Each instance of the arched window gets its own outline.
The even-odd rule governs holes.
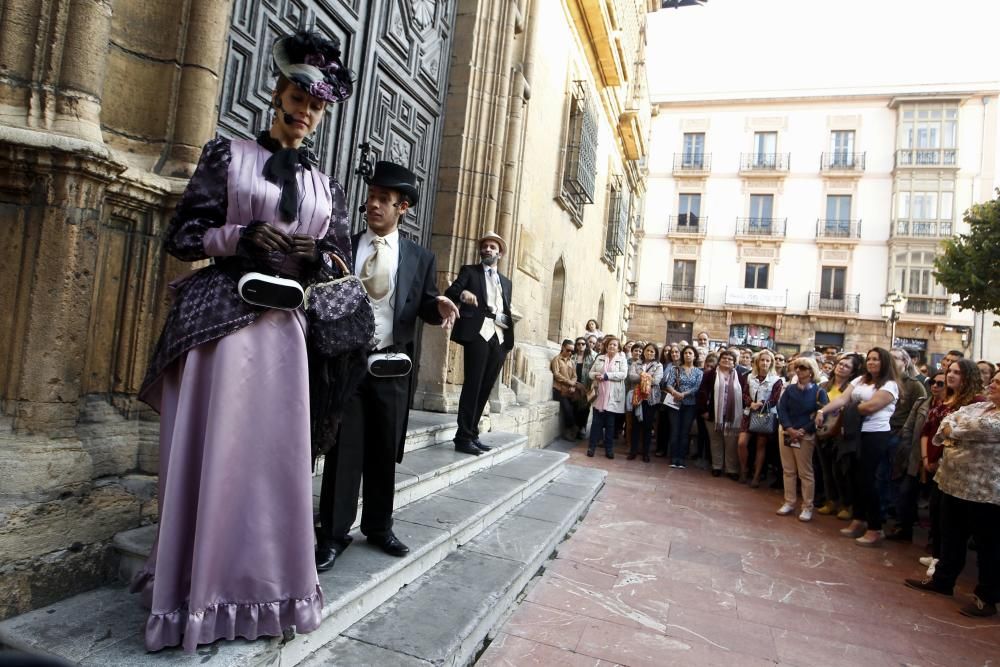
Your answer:
[[[565,336],[561,334],[565,285],[565,271],[563,259],[560,257],[553,271],[550,292],[550,298],[548,328],[547,339],[559,343]]]
[[[605,321],[605,298],[603,293],[599,299],[598,311],[596,319],[598,321],[599,325],[605,333],[610,333],[614,330]]]

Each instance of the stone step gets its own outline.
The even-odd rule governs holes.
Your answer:
[[[406,454],[402,463],[396,465],[396,479],[394,507],[398,509],[479,472],[495,466],[516,456],[522,452],[527,441],[527,436],[516,434],[496,432],[483,434],[480,440],[494,448],[478,457],[456,452],[450,439],[446,442],[422,447]],[[156,525],[149,525],[117,533],[112,542],[120,554],[119,573],[123,580],[130,581],[143,565],[148,557],[156,534]],[[313,477],[314,507],[318,511],[321,477]],[[362,502],[359,498],[359,511],[354,527],[360,522]]]
[[[404,452],[410,452],[443,443],[452,442],[457,430],[456,415],[416,410],[410,410],[407,428],[407,434],[404,444]],[[319,457],[313,475],[319,477],[324,469],[324,457]]]
[[[505,516],[375,610],[299,663],[303,667],[320,667],[328,665],[465,665],[471,663],[489,635],[503,623],[521,593],[584,513],[603,484],[606,473],[596,469],[567,466],[562,474]]]
[[[355,543],[340,556],[335,567],[319,577],[327,599],[323,611],[324,622],[315,632],[287,641],[280,639],[222,641],[203,647],[192,656],[173,649],[150,654],[145,651],[141,632],[147,615],[135,596],[129,595],[121,585],[104,587],[7,620],[0,623],[0,644],[24,651],[51,655],[79,665],[207,665],[214,667],[273,665],[294,665],[338,635],[447,557],[451,552],[471,540],[555,478],[563,469],[567,454],[541,450],[529,450],[403,507],[395,516],[394,533],[412,549],[406,558],[394,558],[368,546],[360,535],[355,535]]]

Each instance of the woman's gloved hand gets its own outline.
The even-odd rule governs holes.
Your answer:
[[[295,234],[290,237],[291,247],[288,256],[310,262],[317,262],[319,259],[319,254],[315,238],[309,235]]]
[[[288,255],[293,249],[293,239],[268,223],[262,222],[254,222],[243,229],[238,243],[246,254],[257,257],[264,256],[273,252],[277,252]]]

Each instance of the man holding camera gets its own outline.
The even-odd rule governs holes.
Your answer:
[[[500,372],[507,353],[514,345],[513,321],[511,314],[511,280],[497,271],[499,261],[506,251],[506,244],[499,235],[490,231],[479,239],[480,263],[461,267],[457,278],[445,292],[446,297],[459,304],[460,315],[450,338],[464,347],[464,382],[459,402],[458,429],[454,440],[456,451],[477,456],[492,448],[479,440],[478,424],[494,384]]]

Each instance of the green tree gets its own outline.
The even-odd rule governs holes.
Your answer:
[[[970,232],[944,242],[944,251],[935,261],[935,279],[951,293],[958,295],[957,305],[964,309],[1000,312],[1000,187],[996,191],[997,198],[983,203],[972,205],[965,214],[964,219],[970,226]]]

